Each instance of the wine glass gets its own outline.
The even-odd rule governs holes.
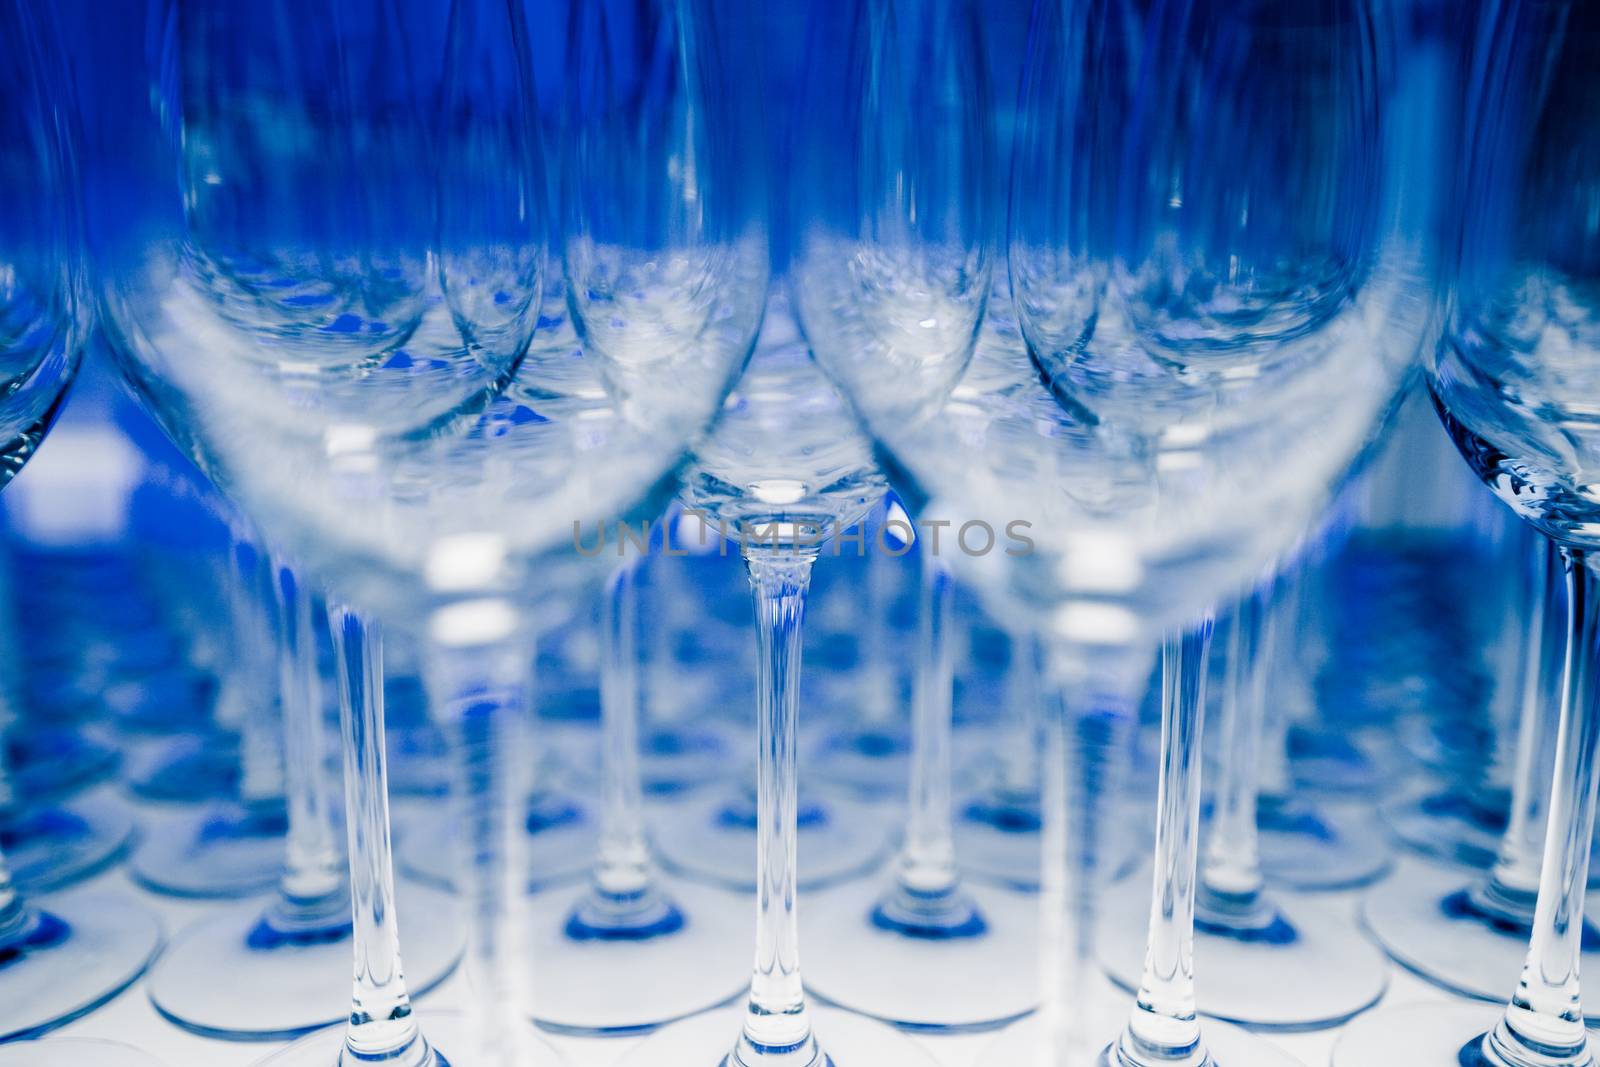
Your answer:
[[[1504,974],[1511,1001],[1501,1016],[1466,1009],[1417,1011],[1395,1032],[1393,1014],[1381,1013],[1346,1032],[1335,1051],[1335,1063],[1592,1064],[1595,1058],[1584,1028],[1579,972],[1588,925],[1583,916],[1594,820],[1596,728],[1600,726],[1592,675],[1596,627],[1589,505],[1583,487],[1592,444],[1583,425],[1593,386],[1584,364],[1594,352],[1593,306],[1599,249],[1587,197],[1596,175],[1594,120],[1599,85],[1593,61],[1600,23],[1590,5],[1514,3],[1477,8],[1468,39],[1469,90],[1462,101],[1462,168],[1454,189],[1448,281],[1441,309],[1443,337],[1428,361],[1428,380],[1439,415],[1474,473],[1559,550],[1566,595],[1564,626],[1550,642],[1564,647],[1548,804],[1513,809],[1513,819],[1545,812],[1540,873],[1520,983]],[[1527,825],[1506,847],[1525,850],[1538,830]],[[1536,654],[1548,682],[1554,655]],[[1546,584],[1546,609],[1560,599]],[[1536,760],[1531,743],[1521,757],[1530,764]]]
[[[696,1062],[740,1067],[793,1062],[802,1065],[855,1062],[932,1063],[916,1045],[885,1026],[827,1016],[814,1023],[800,974],[797,856],[801,844],[797,760],[801,637],[810,572],[829,540],[862,520],[888,488],[865,439],[856,431],[844,402],[820,372],[799,334],[787,299],[774,292],[754,357],[685,478],[685,505],[708,516],[742,553],[754,593],[760,656],[758,664],[757,780],[758,810],[754,862],[757,878],[756,966],[744,1015],[715,1013],[664,1028],[626,1054],[619,1067]]]
[[[1228,621],[1219,720],[1219,764],[1211,819],[1198,871],[1193,940],[1195,967],[1211,979],[1199,992],[1198,1008],[1209,1016],[1258,1025],[1301,1028],[1334,1025],[1373,1005],[1387,988],[1387,962],[1343,915],[1307,900],[1268,892],[1261,856],[1257,767],[1269,700],[1268,679],[1277,654],[1274,612],[1281,605],[1282,583],[1269,579],[1235,601]],[[1144,962],[1143,925],[1136,910],[1115,906],[1103,952],[1109,974],[1123,987],[1138,988]],[[1283,982],[1284,973],[1314,973],[1324,976],[1313,991]]]
[[[1363,902],[1363,921],[1389,955],[1414,972],[1451,991],[1494,1002],[1503,997],[1508,976],[1517,972],[1533,929],[1544,849],[1550,784],[1558,731],[1566,644],[1564,568],[1556,547],[1541,538],[1525,576],[1529,588],[1527,612],[1513,616],[1525,625],[1519,650],[1521,711],[1508,826],[1501,839],[1495,864],[1485,874],[1469,879],[1456,872],[1414,866],[1392,882],[1374,890]],[[1581,956],[1600,966],[1595,954],[1600,942],[1591,920],[1582,918]]]
[[[55,418],[76,369],[88,322],[76,164],[70,137],[74,121],[68,88],[61,79],[63,60],[52,14],[17,2],[0,7],[6,56],[0,78],[8,105],[0,119],[6,126],[0,180],[11,207],[3,217],[5,341],[0,361],[7,384],[0,419],[0,484],[9,483],[36,451]],[[128,900],[100,892],[80,891],[32,900],[23,897],[0,858],[0,938],[9,961],[0,976],[0,1038],[36,1036],[94,1009],[130,985],[143,971],[159,942],[159,926],[155,917]],[[106,1063],[140,1062],[109,1054]]]
[[[208,2],[180,8],[167,50],[158,114],[177,135],[151,145],[169,176],[132,220],[105,219],[111,253],[104,298],[124,363],[141,389],[266,530],[334,588],[332,621],[339,638],[358,984],[348,1023],[283,1052],[279,1062],[331,1063],[341,1057],[456,1063],[545,1062],[552,1057],[524,1017],[524,837],[512,812],[528,791],[525,724],[533,634],[550,606],[569,601],[589,568],[569,551],[574,518],[656,510],[690,437],[709,421],[754,333],[766,289],[760,218],[733,201],[729,169],[708,152],[692,176],[700,229],[686,234],[685,251],[719,270],[632,281],[625,292],[670,324],[709,323],[631,374],[568,374],[595,349],[536,345],[549,230],[523,12],[512,4],[400,4],[374,0],[326,16],[288,3],[248,10]],[[473,990],[463,1022],[429,1021],[423,1034],[402,978],[390,873],[374,616],[410,630],[421,646],[432,713],[450,735],[457,766],[458,878],[470,920],[465,961]],[[711,139],[735,136],[714,105],[729,94],[703,85],[694,101]],[[709,58],[717,39],[709,27],[692,35]],[[625,338],[627,316],[618,308],[606,323]],[[598,275],[583,285],[586,299],[605,289]]]
[[[1009,279],[1026,346],[980,354],[995,361],[971,390],[884,388],[862,344],[817,345],[905,483],[1028,540],[970,561],[981,586],[1043,632],[1062,713],[1048,717],[1040,1019],[997,1042],[989,1063],[1049,1055],[1062,1063],[1285,1062],[1265,1041],[1196,1017],[1191,925],[1197,869],[1199,690],[1205,628],[1169,645],[1156,860],[1148,955],[1135,1007],[1121,1036],[1095,1026],[1095,882],[1108,755],[1125,734],[1159,636],[1235,592],[1291,546],[1330,497],[1399,394],[1426,315],[1412,285],[1422,257],[1402,229],[1377,74],[1394,40],[1380,10],[1358,3],[1294,5],[1084,3],[1037,4],[1014,166]],[[812,306],[834,323],[865,321],[893,337],[894,315],[861,313],[883,305],[849,290]],[[875,237],[856,205],[883,202],[872,186],[835,207],[834,226],[871,250]],[[824,157],[846,191],[871,171]],[[874,278],[878,293],[901,280]]]
[[[792,183],[789,197],[796,266],[792,280],[800,322],[820,356],[844,345],[870,349],[860,364],[883,377],[863,384],[869,397],[881,397],[890,382],[911,378],[910,397],[946,394],[970,358],[992,281],[994,135],[977,6],[958,2],[928,5],[846,4],[814,20],[808,70],[791,148],[801,166],[813,168],[827,150],[818,134],[844,132],[861,153],[860,165],[886,202],[821,199],[806,180]],[[818,908],[811,934],[812,985],[822,997],[871,1016],[918,1027],[971,1028],[1014,1019],[1032,1010],[1037,994],[1027,960],[1033,941],[1028,910],[1002,892],[970,889],[961,880],[952,827],[952,668],[949,645],[951,576],[941,552],[952,552],[960,523],[940,512],[913,505],[920,526],[922,591],[907,832],[892,880],[837,894]],[[829,226],[864,216],[877,241],[864,247],[835,238]],[[961,987],[929,980],[941,973],[965,973],[972,981]],[[843,286],[864,298],[862,306],[840,307]]]

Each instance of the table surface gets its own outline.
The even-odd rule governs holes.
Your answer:
[[[111,1002],[61,1031],[61,1035],[113,1039],[131,1044],[162,1059],[170,1067],[250,1067],[279,1046],[271,1044],[209,1040],[184,1031],[158,1016],[139,982]],[[169,934],[225,905],[175,900],[154,895],[135,886],[121,870],[112,870],[92,883],[96,887],[137,896],[160,916]],[[571,1067],[605,1067],[618,1059],[638,1038],[580,1039],[560,1037],[552,1039],[568,1056]],[[974,1067],[994,1033],[916,1038],[946,1067]],[[1339,1030],[1317,1032],[1272,1035],[1271,1040],[1310,1067],[1327,1064]],[[1388,990],[1380,1007],[1446,1001],[1452,998],[1409,973],[1393,967]],[[465,1003],[466,987],[459,973],[418,1002],[419,1010],[459,1008]],[[1360,893],[1321,894],[1320,898],[1355,915]]]

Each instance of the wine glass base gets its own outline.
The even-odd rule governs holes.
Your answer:
[[[486,1057],[478,1047],[477,1030],[468,1014],[454,1012],[424,1012],[416,1013],[420,1029],[435,1054],[425,1067],[494,1067],[511,1061],[521,1067],[564,1067],[566,1060],[530,1026],[516,1035],[519,1047],[511,1057]],[[256,1067],[340,1067],[346,1029],[342,1024],[309,1035],[258,1062]]]
[[[806,769],[819,781],[846,789],[864,798],[902,797],[908,792],[910,775],[910,738],[908,730],[900,724],[892,724],[882,728],[831,732],[817,744]]]
[[[156,917],[133,901],[108,894],[80,890],[35,900],[33,906],[65,923],[70,930],[66,939],[51,947],[34,949],[0,969],[0,1041],[38,1035],[88,1013],[123,991],[143,973],[159,944],[161,931]]]
[[[961,818],[954,826],[955,855],[962,872],[972,879],[1019,892],[1036,893],[1040,887],[1041,840],[1038,830],[1001,830],[989,824]],[[1105,843],[1109,854],[1102,859],[1100,868],[1106,882],[1116,882],[1130,875],[1144,863],[1150,852],[1148,835],[1130,828],[1128,832],[1109,835]]]
[[[237,795],[240,776],[238,741],[213,731],[199,736],[183,737],[158,745],[156,751],[131,760],[125,774],[126,787],[135,797],[159,803],[190,804]]]
[[[650,832],[663,866],[680,877],[706,882],[739,892],[752,893],[756,888],[756,833],[750,826],[724,821],[720,816],[730,801],[726,794],[690,800],[657,813]],[[865,875],[880,866],[889,855],[893,841],[886,815],[866,804],[830,797],[824,807],[825,817],[821,824],[802,823],[798,835],[800,890],[813,891]]]
[[[104,794],[81,797],[66,806],[25,810],[3,829],[3,850],[15,885],[29,895],[55,890],[83,880],[113,864],[126,851],[134,832],[134,821],[124,805],[117,804]]]
[[[646,792],[653,797],[671,797],[691,792],[710,783],[724,782],[728,775],[730,744],[722,731],[701,727],[679,725],[654,729],[641,740],[641,775]]]
[[[1459,1052],[1468,1042],[1486,1033],[1497,1024],[1504,1011],[1487,1005],[1464,1003],[1437,1003],[1388,1008],[1373,1012],[1354,1021],[1342,1032],[1332,1052],[1331,1067],[1460,1067]]]
[[[63,1038],[51,1038],[40,1041],[27,1041],[0,1046],[0,1067],[143,1067],[163,1067],[159,1060],[128,1045],[109,1041]]]
[[[572,883],[590,872],[598,846],[598,831],[593,821],[586,815],[572,822],[543,829],[526,836],[526,852],[530,867],[529,892]],[[402,832],[397,834],[395,854],[399,869],[408,877],[437,888],[453,890],[453,878],[458,869],[456,823],[452,815],[429,815],[401,822]]]
[[[747,901],[721,890],[665,879],[660,888],[678,906],[686,922],[678,931],[642,940],[576,940],[566,934],[566,923],[582,893],[548,892],[535,895],[528,903],[529,959],[537,961],[527,981],[531,1017],[551,1031],[579,1034],[618,1034],[654,1028],[730,1002],[748,988],[753,919]]]
[[[833,1067],[937,1067],[938,1062],[915,1039],[881,1022],[825,1008],[812,1008],[813,1028],[818,1042]],[[616,1062],[615,1067],[728,1067],[727,1061],[738,1040],[744,1021],[743,1009],[702,1014],[656,1031]]]
[[[1014,893],[979,886],[968,889],[988,927],[982,935],[938,940],[901,934],[875,925],[870,914],[888,887],[885,879],[873,879],[807,900],[801,911],[807,990],[836,1005],[889,1023],[931,1031],[983,1029],[1005,1024],[1033,1010],[1038,1001],[1037,900]]]
[[[1505,827],[1504,820],[1476,808],[1466,793],[1453,792],[1435,782],[1411,789],[1385,804],[1380,813],[1394,839],[1414,853],[1472,870],[1486,870],[1494,864]]]
[[[1231,1024],[1208,1018],[1201,1021],[1202,1034],[1215,1067],[1306,1067],[1300,1061],[1267,1040]],[[977,1067],[1032,1067],[1037,1062],[1042,1030],[1036,1018],[1030,1018],[1004,1030],[977,1061]],[[1098,1030],[1091,1032],[1091,1048],[1106,1049],[1119,1038],[1126,1024],[1130,1004],[1122,1004],[1119,1010],[1097,1011],[1091,1017]]]
[[[1384,793],[1398,773],[1397,761],[1391,753],[1390,737],[1385,733],[1372,744],[1364,744],[1349,731],[1337,728],[1312,728],[1292,727],[1289,739],[1289,751],[1295,794],[1302,796],[1315,795],[1328,798],[1367,798]]]
[[[1470,886],[1474,876],[1409,863],[1364,899],[1362,919],[1369,932],[1397,963],[1433,984],[1449,991],[1492,1002],[1505,1002],[1516,989],[1528,949],[1530,933],[1497,928],[1477,917],[1448,914],[1443,902]],[[1600,973],[1600,951],[1584,950],[1579,965],[1588,974]],[[1591,1022],[1600,1019],[1600,1004],[1585,1012]]]
[[[1296,936],[1286,944],[1194,930],[1194,963],[1198,1011],[1211,1017],[1252,1026],[1291,1030],[1306,1030],[1335,1026],[1378,1002],[1388,984],[1388,961],[1352,922],[1326,907],[1301,898],[1274,900]],[[1125,989],[1137,990],[1142,979],[1149,914],[1149,892],[1118,894],[1107,903],[1100,958],[1112,980]],[[1286,980],[1291,975],[1316,975],[1316,982],[1308,984]]]
[[[1378,880],[1392,869],[1393,859],[1387,835],[1376,813],[1366,806],[1325,804],[1305,809],[1300,822],[1280,826],[1258,825],[1259,858],[1263,875],[1272,884],[1300,890],[1317,891],[1358,888]]]
[[[160,1013],[178,1025],[205,1036],[259,1040],[291,1038],[337,1021],[348,1014],[353,950],[349,935],[318,943],[252,947],[247,939],[272,901],[259,899],[230,907],[181,931],[169,944],[145,982],[152,1002]],[[398,884],[396,910],[399,923],[405,976],[413,996],[423,994],[444,979],[454,967],[464,945],[459,905],[446,892],[413,883]]]
[[[286,824],[273,834],[270,822],[257,823],[254,828],[241,821],[246,815],[237,805],[223,805],[202,813],[182,815],[148,828],[129,858],[129,871],[135,879],[153,892],[187,898],[239,898],[271,890],[283,871]]]
[[[25,730],[8,738],[12,772],[12,785],[17,795],[31,804],[43,804],[85,788],[112,775],[119,765],[120,755],[117,748],[94,737],[92,731],[46,726]]]

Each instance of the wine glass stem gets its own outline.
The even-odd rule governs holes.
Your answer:
[[[1589,855],[1594,827],[1600,722],[1595,673],[1600,664],[1600,593],[1584,551],[1563,549],[1568,596],[1564,681],[1541,878],[1531,940],[1521,979],[1504,1017],[1489,1036],[1485,1051],[1510,1067],[1576,1067],[1589,1064],[1579,985],[1579,967]]]
[[[1522,633],[1515,643],[1523,651],[1518,736],[1511,778],[1512,795],[1508,822],[1488,884],[1487,894],[1492,900],[1525,905],[1537,894],[1542,866],[1549,799],[1548,776],[1555,761],[1567,640],[1563,587],[1567,573],[1559,548],[1545,538],[1539,538],[1540,572],[1530,585]]]
[[[1303,557],[1279,586],[1268,609],[1263,631],[1264,655],[1258,656],[1262,662],[1259,693],[1263,709],[1260,741],[1256,758],[1256,795],[1287,801],[1295,792],[1289,753],[1289,738],[1293,711],[1304,714],[1315,701],[1310,694],[1304,652],[1310,640],[1306,635],[1322,630],[1322,620],[1316,615],[1307,595],[1307,581],[1314,563]]]
[[[1096,944],[1099,896],[1099,859],[1104,849],[1103,803],[1122,788],[1119,775],[1132,705],[1120,687],[1105,688],[1076,677],[1069,682],[1053,681],[1047,692],[1040,724],[1041,760],[1041,861],[1039,951],[1041,1040],[1036,1067],[1082,1067],[1097,1062],[1101,1049],[1094,1042],[1097,1021],[1095,991],[1102,982]]]
[[[533,658],[513,607],[499,598],[487,598],[448,605],[435,612],[428,628],[426,675],[431,705],[450,735],[455,764],[457,884],[467,913],[467,940],[464,965],[471,989],[469,1030],[479,1046],[475,1052],[457,1053],[462,1061],[485,1067],[509,1067],[520,1062],[519,1041],[527,1029],[524,972],[539,962],[527,959],[522,900],[529,884],[524,811],[532,773],[528,731]]]
[[[402,968],[392,862],[384,722],[382,640],[378,627],[344,605],[329,605],[328,616],[338,669],[350,886],[353,918],[354,990],[346,1037],[347,1057],[358,1063],[380,1063],[394,1067],[416,1067],[429,1061],[429,1051],[414,1019]]]
[[[1169,637],[1163,651],[1162,727],[1154,875],[1145,964],[1140,989],[1119,1047],[1122,1063],[1131,1065],[1200,1064],[1206,1060],[1197,1014],[1193,961],[1193,931],[1198,859],[1198,834],[1206,670],[1213,625],[1209,616],[1186,634]]]
[[[1005,676],[1004,721],[997,781],[999,791],[1007,797],[1036,795],[1039,786],[1037,744],[1040,700],[1038,664],[1033,634],[1019,629],[1008,632],[1010,653]]]
[[[246,696],[240,724],[240,800],[247,805],[283,804],[287,787],[280,706],[272,699],[276,669],[271,652],[276,644],[259,591],[263,585],[263,560],[251,538],[236,525],[230,524],[232,565],[227,574],[225,594],[232,629],[235,655],[232,669],[242,673]]]
[[[280,885],[277,919],[306,929],[344,921],[345,914],[344,864],[337,839],[331,785],[324,771],[325,761],[322,696],[319,680],[311,594],[305,583],[283,561],[273,560],[272,571],[277,604],[276,620],[288,811],[287,859]]]
[[[757,804],[757,908],[755,964],[744,1028],[732,1060],[746,1067],[807,1067],[820,1061],[807,1009],[800,970],[797,901],[798,784],[797,779],[797,727],[804,610],[815,554],[754,550],[745,557],[755,603],[758,639]]]
[[[858,623],[862,641],[861,680],[862,696],[860,722],[863,731],[893,729],[895,722],[895,679],[887,641],[890,613],[892,609],[893,557],[871,541],[867,545],[866,603],[863,616]],[[870,531],[862,531],[870,539]]]
[[[900,857],[898,876],[901,890],[925,901],[955,893],[959,882],[952,838],[951,799],[953,708],[953,671],[949,633],[951,585],[950,570],[925,547],[920,556],[921,586],[921,612],[915,693],[908,822],[905,842]]]
[[[601,681],[603,806],[599,846],[593,875],[596,903],[639,898],[652,886],[652,871],[646,838],[639,744],[639,661],[636,638],[638,617],[637,604],[636,561],[623,562],[610,577],[603,603]]]
[[[1201,875],[1201,906],[1208,916],[1222,922],[1254,923],[1264,885],[1259,859],[1257,815],[1257,774],[1265,726],[1267,673],[1272,657],[1274,628],[1270,622],[1269,591],[1264,585],[1239,597],[1228,632],[1226,664],[1219,710],[1216,783],[1213,790],[1214,807]]]
[[[0,947],[12,945],[27,931],[31,920],[31,913],[26,900],[15,886],[5,856],[0,852]]]

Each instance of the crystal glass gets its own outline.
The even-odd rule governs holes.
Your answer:
[[[1235,596],[1306,530],[1394,405],[1423,331],[1422,254],[1405,229],[1379,74],[1395,42],[1385,9],[1364,3],[1151,5],[1088,1],[1037,5],[1013,168],[1008,277],[1025,345],[981,344],[965,375],[929,358],[927,375],[900,374],[886,386],[877,344],[901,345],[951,321],[959,272],[930,287],[926,268],[972,246],[879,180],[844,137],[801,177],[813,198],[816,299],[801,302],[808,335],[889,458],[897,485],[996,531],[995,550],[958,557],[982,589],[1044,638],[1054,714],[1047,716],[1039,951],[1042,1007],[1033,1053],[1063,1064],[1285,1063],[1270,1043],[1242,1034],[1210,1051],[1197,1015],[1192,923],[1198,868],[1200,702],[1196,698],[1199,634],[1176,644],[1163,717],[1162,779],[1145,969],[1122,1036],[1108,1035],[1094,1022],[1098,869],[1105,853],[1103,799],[1116,793],[1116,762],[1162,633],[1188,625],[1210,603]],[[939,295],[938,311],[877,298],[899,288]],[[830,285],[845,261],[871,284]]]
[[[330,588],[339,652],[353,928],[355,992],[331,970],[323,1010],[347,1024],[282,1054],[283,1062],[523,1063],[552,1057],[525,1018],[525,838],[514,810],[527,794],[531,643],[551,606],[569,603],[593,566],[570,551],[575,519],[656,512],[690,439],[709,422],[753,338],[766,292],[761,216],[741,197],[716,65],[715,27],[684,26],[698,49],[692,109],[698,169],[649,186],[658,230],[598,231],[616,215],[575,216],[566,236],[599,258],[569,250],[566,267],[584,301],[612,292],[603,343],[539,345],[551,220],[529,60],[530,12],[511,4],[356,3],[331,14],[289,1],[251,7],[203,1],[179,5],[169,26],[145,35],[162,46],[137,98],[155,106],[138,120],[137,177],[108,190],[96,218],[107,267],[102,296],[119,358],[145,399],[274,542]],[[442,1021],[437,1054],[409,1000],[414,953],[449,922],[417,923],[400,939],[389,854],[381,724],[379,617],[420,645],[432,715],[450,737],[457,777],[456,879],[467,919],[468,1016],[459,1027]],[[607,272],[647,261],[668,269],[656,278]],[[435,919],[451,914],[442,901],[422,906]]]
[[[1594,510],[1586,488],[1593,443],[1585,429],[1595,387],[1586,367],[1595,350],[1594,309],[1600,254],[1590,193],[1600,172],[1595,119],[1600,80],[1593,58],[1600,39],[1600,14],[1590,4],[1521,2],[1472,8],[1465,65],[1470,77],[1461,104],[1459,179],[1453,187],[1440,342],[1428,359],[1428,382],[1443,423],[1477,476],[1559,550],[1566,609],[1544,623],[1565,623],[1531,660],[1535,677],[1551,678],[1550,643],[1563,648],[1553,740],[1528,744],[1519,757],[1531,765],[1537,748],[1553,744],[1547,804],[1523,791],[1503,858],[1528,849],[1543,822],[1538,879],[1520,981],[1508,970],[1501,989],[1511,997],[1498,1021],[1475,1012],[1437,1008],[1399,1018],[1385,1011],[1351,1028],[1336,1047],[1334,1062],[1576,1067],[1596,1062],[1584,1024],[1579,975],[1589,925],[1583,917],[1594,824],[1600,706],[1592,673],[1600,624],[1592,559]],[[1523,709],[1537,717],[1551,701],[1540,692]],[[1552,736],[1547,725],[1523,732],[1523,741]],[[1545,582],[1547,607],[1560,598]],[[1482,906],[1482,886],[1466,903]]]
[[[75,120],[53,13],[18,2],[0,6],[6,60],[0,71],[7,106],[0,115],[6,134],[0,145],[0,184],[9,207],[0,218],[4,328],[0,354],[0,373],[6,384],[0,407],[0,485],[8,484],[36,451],[60,409],[86,339],[88,314],[79,187],[74,148],[67,139]],[[159,927],[155,917],[128,899],[102,891],[82,890],[34,899],[23,896],[0,857],[0,942],[8,961],[0,973],[0,1039],[35,1036],[91,1011],[127,987],[141,974],[158,945]]]
[[[735,1067],[818,1067],[832,1063],[932,1063],[914,1043],[882,1024],[814,1022],[801,975],[798,859],[812,854],[801,833],[797,751],[803,621],[811,570],[832,538],[863,520],[888,487],[841,397],[825,379],[800,335],[787,299],[774,295],[751,363],[685,477],[685,506],[709,517],[741,551],[754,595],[758,643],[756,820],[753,862],[756,879],[755,966],[743,1017],[712,1015],[667,1027],[628,1052],[618,1067],[640,1067],[667,1062]]]

